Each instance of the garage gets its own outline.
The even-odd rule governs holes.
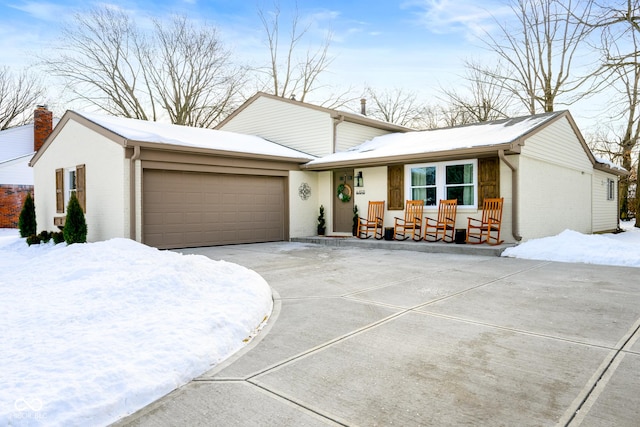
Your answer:
[[[159,248],[177,248],[277,241],[281,241],[287,239],[286,177],[280,176],[246,175],[168,170],[145,169],[143,173],[143,196],[142,200],[143,230],[143,243]]]

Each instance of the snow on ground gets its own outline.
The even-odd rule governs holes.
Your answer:
[[[19,426],[93,426],[106,425],[148,404],[209,369],[241,348],[272,311],[271,289],[257,273],[237,265],[204,257],[157,250],[126,239],[115,239],[98,243],[66,245],[46,244],[28,247],[15,230],[0,230],[0,425]]]
[[[640,228],[633,227],[634,221],[622,221],[621,226],[626,232],[617,234],[586,235],[570,230],[566,230],[556,236],[530,240],[519,245],[505,250],[501,255],[508,257],[555,261],[623,266],[640,267]]]

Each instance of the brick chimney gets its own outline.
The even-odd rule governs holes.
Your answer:
[[[48,110],[46,105],[38,105],[34,112],[34,151],[38,151],[42,146],[47,137],[51,134],[53,127],[53,117],[52,112]]]
[[[362,98],[360,101],[361,105],[361,114],[366,116],[366,99]]]

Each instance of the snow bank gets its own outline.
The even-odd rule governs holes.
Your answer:
[[[3,340],[0,349],[0,425],[106,425],[146,405],[211,368],[241,348],[244,342],[272,311],[271,289],[258,274],[241,266],[196,255],[186,255],[154,249],[127,239],[120,239],[88,244],[27,246],[16,234],[3,231],[0,235],[0,328]]]

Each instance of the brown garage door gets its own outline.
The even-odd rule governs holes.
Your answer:
[[[143,238],[145,244],[160,248],[172,248],[277,241],[285,240],[285,177],[237,175],[156,170],[145,170],[143,174]]]

